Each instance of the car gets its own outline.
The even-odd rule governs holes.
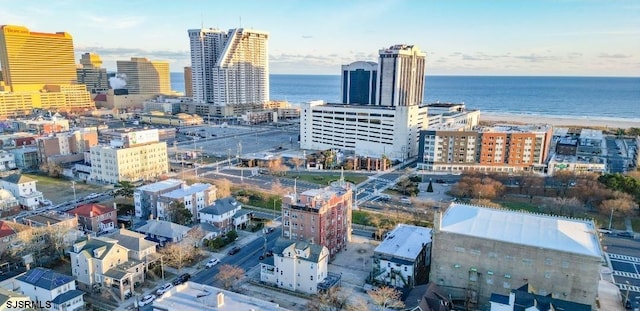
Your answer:
[[[179,276],[173,281],[173,285],[178,285],[187,282],[191,277],[192,276],[188,273],[185,273]]]
[[[275,228],[271,227],[267,228],[265,228],[264,231],[265,234],[269,234],[274,232],[275,230]]]
[[[412,204],[411,200],[409,198],[405,197],[404,197],[400,199],[400,202],[404,204]]]
[[[267,257],[272,257],[273,255],[273,250],[270,250],[264,254],[259,256],[259,260],[262,260],[266,258]]]
[[[138,306],[143,306],[147,305],[151,303],[156,299],[156,295],[155,295],[152,294],[144,296],[138,303]]]
[[[239,251],[240,253],[240,248],[238,246],[234,246],[228,253],[228,255],[234,255],[238,253]]]
[[[159,296],[163,295],[164,293],[168,291],[172,288],[174,287],[174,285],[170,283],[167,283],[163,285],[156,291],[156,295]]]
[[[206,263],[205,267],[207,268],[211,268],[217,264],[219,263],[219,259],[217,258],[212,258]]]
[[[380,195],[379,198],[380,201],[388,201],[392,198],[388,195],[384,194],[382,195]]]
[[[626,231],[622,231],[624,232],[619,232],[618,231],[617,236],[626,237],[631,237],[633,238],[635,236],[634,233],[633,233]]]

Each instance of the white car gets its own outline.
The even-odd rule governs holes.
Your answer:
[[[205,266],[206,268],[210,268],[214,266],[219,263],[219,259],[215,258],[213,258],[209,260]]]
[[[164,294],[166,292],[170,290],[173,286],[173,284],[169,283],[167,283],[163,285],[156,291],[156,295],[160,296]]]
[[[142,307],[143,306],[147,305],[154,301],[156,299],[156,295],[150,294],[152,295],[147,295],[142,298],[138,303],[138,306]]]

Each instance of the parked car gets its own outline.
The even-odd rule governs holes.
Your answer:
[[[259,256],[259,260],[262,260],[268,257],[272,257],[273,256],[273,252],[274,251],[270,250],[264,254]]]
[[[191,277],[192,276],[188,273],[185,273],[179,276],[173,281],[173,285],[178,285],[187,282]]]
[[[170,283],[167,283],[163,285],[156,291],[156,295],[159,296],[163,295],[163,294],[171,289],[174,285]]]
[[[630,232],[626,231],[621,232],[617,233],[618,236],[625,237],[634,237],[634,234]]]
[[[206,263],[205,267],[207,268],[211,268],[217,264],[219,263],[219,259],[217,258],[212,258]]]
[[[237,254],[240,250],[241,249],[237,246],[234,246],[228,253],[228,255],[233,255]]]
[[[138,303],[139,307],[147,305],[151,303],[156,299],[156,295],[150,294],[152,295],[147,295],[142,298]]]
[[[412,204],[411,200],[409,198],[405,197],[404,197],[400,199],[400,202],[404,204]]]

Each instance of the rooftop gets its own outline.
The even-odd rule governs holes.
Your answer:
[[[174,287],[153,302],[153,309],[158,310],[203,311],[224,310],[245,310],[278,311],[287,310],[274,303],[267,301],[210,286],[189,281]],[[224,303],[218,307],[219,301]]]
[[[187,196],[195,194],[199,192],[203,192],[213,186],[207,183],[195,183],[191,185],[183,185],[183,187],[179,189],[174,190],[161,195],[164,197],[175,199],[181,199]]]
[[[177,238],[184,236],[191,228],[174,223],[166,221],[153,219],[147,221],[147,223],[137,229],[138,232],[142,232],[146,234],[150,234],[155,235],[160,237]]]
[[[493,126],[480,127],[480,131],[483,132],[509,133],[542,133],[546,132],[551,129],[552,129],[552,125],[542,124],[515,125],[507,124],[497,124]]]
[[[4,238],[10,236],[11,236],[21,231],[29,229],[27,228],[29,227],[23,225],[11,222],[5,221],[0,220],[0,238]]]
[[[43,213],[35,215],[28,216],[23,219],[23,223],[30,225],[52,225],[74,218],[68,214],[64,214],[55,212],[46,212],[48,213]]]
[[[23,298],[28,300],[28,298],[24,295],[4,288],[0,288],[0,305],[5,306],[7,302],[9,299],[14,298]]]
[[[64,285],[75,281],[74,277],[67,275],[61,274],[52,270],[38,267],[28,271],[24,274],[18,277],[17,280],[45,289],[49,290],[57,288]]]
[[[431,243],[432,231],[430,228],[416,226],[404,224],[399,224],[394,230],[390,232],[381,244],[377,246],[374,252],[377,253],[387,254],[410,260],[415,260],[421,252],[424,245]]]
[[[287,238],[279,237],[274,245],[273,250],[274,254],[282,255],[285,250],[292,247],[295,250],[308,251],[308,257],[304,258],[304,260],[316,263],[320,261],[322,253],[324,246],[318,244],[308,243],[309,242],[291,240]],[[326,255],[329,254],[327,249]]]
[[[173,187],[180,185],[184,182],[183,181],[178,179],[168,179],[154,183],[138,187],[136,190],[137,191],[157,192]]]
[[[199,211],[199,213],[202,213],[214,215],[222,215],[225,213],[229,212],[238,208],[242,208],[242,205],[238,202],[233,197],[229,196],[229,197],[222,198],[217,200],[211,205],[204,208]]]
[[[513,211],[452,203],[442,216],[440,227],[440,231],[475,237],[479,238],[554,250],[601,258],[602,252],[595,225],[592,221]]]
[[[68,211],[66,212],[71,215],[77,215],[85,217],[91,218],[111,212],[115,210],[113,207],[109,207],[99,204],[91,203],[89,204],[85,204]]]
[[[107,237],[118,241],[118,244],[130,250],[138,251],[146,249],[152,247],[154,247],[158,244],[156,243],[145,239],[145,235],[125,229],[120,229]]]
[[[35,182],[37,181],[29,177],[21,175],[22,174],[13,174],[3,178],[1,179],[4,180],[4,181],[15,184],[21,184],[31,182]]]

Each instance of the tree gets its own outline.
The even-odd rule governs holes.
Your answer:
[[[563,197],[555,197],[553,198],[545,198],[543,206],[543,211],[551,213],[558,215],[575,217],[574,216],[582,214],[587,211],[584,205],[579,199],[573,197],[569,198]]]
[[[284,195],[290,192],[292,192],[292,189],[285,187],[280,183],[279,179],[276,179],[276,180],[272,182],[271,188],[271,192],[280,196]]]
[[[373,290],[367,291],[367,293],[374,302],[374,304],[378,306],[380,310],[387,310],[387,308],[400,308],[404,307],[404,303],[401,300],[401,292],[391,287],[384,286]]]
[[[285,174],[288,168],[282,163],[282,159],[281,157],[277,157],[268,162],[268,169],[270,174],[278,176],[281,176]]]
[[[213,183],[216,187],[216,194],[217,198],[224,198],[230,196],[231,196],[231,182],[227,179],[223,178],[221,179],[214,179]]]
[[[48,176],[56,178],[60,177],[62,174],[63,169],[61,165],[57,163],[51,162],[47,162],[40,165],[40,170],[48,175]]]
[[[114,186],[117,188],[114,192],[114,195],[117,196],[128,198],[133,198],[135,187],[130,181],[118,181],[118,183]]]
[[[350,294],[343,292],[342,288],[335,288],[318,294],[306,304],[305,309],[311,311],[339,311],[343,310],[348,311],[359,311],[368,310],[365,303],[361,300],[358,300],[352,303],[349,299]]]
[[[176,200],[170,203],[167,208],[166,213],[170,221],[182,225],[186,225],[192,222],[193,215],[191,211],[186,208],[183,202]]]
[[[602,201],[600,205],[600,213],[603,215],[608,215],[612,210],[626,216],[629,216],[633,214],[638,211],[638,205],[633,200],[628,197],[619,197],[621,198],[616,198]]]
[[[430,179],[426,192],[431,192],[429,193],[433,192],[433,187],[432,182]]]
[[[225,289],[230,289],[235,281],[243,278],[244,276],[245,270],[240,267],[233,265],[225,264],[220,266],[219,271],[215,276],[215,280],[220,281]]]
[[[404,195],[408,195],[412,196],[417,194],[419,191],[418,187],[416,183],[411,181],[409,178],[402,178],[395,186],[397,191],[398,191]]]
[[[295,157],[292,157],[290,161],[294,166],[296,169],[296,171],[299,171],[299,167],[304,163],[304,159]]]
[[[199,248],[195,247],[195,243],[193,239],[189,237],[185,237],[184,241],[169,243],[159,251],[163,254],[166,264],[175,268],[180,272],[181,269],[189,265],[193,260],[199,256],[200,252]]]

